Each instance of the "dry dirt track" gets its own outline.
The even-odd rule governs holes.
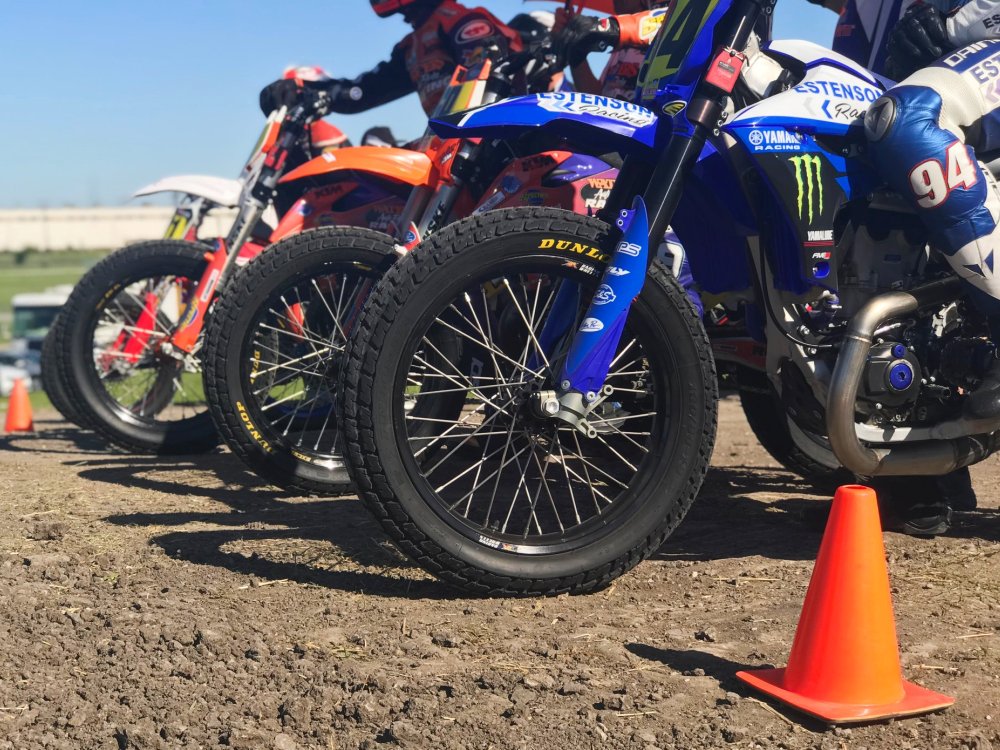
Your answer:
[[[226,454],[170,460],[111,455],[84,433],[41,415],[40,435],[0,441],[0,749],[63,748],[424,748],[999,748],[1000,733],[1000,463],[994,458],[973,471],[983,511],[962,516],[950,536],[927,541],[886,534],[904,666],[909,678],[959,698],[952,710],[925,718],[832,731],[755,700],[732,677],[743,665],[784,664],[819,539],[796,520],[803,508],[821,498],[768,459],[752,438],[735,401],[725,401],[712,472],[690,516],[659,554],[603,592],[591,596],[511,601],[464,598],[398,556],[356,500],[302,500],[263,487]]]

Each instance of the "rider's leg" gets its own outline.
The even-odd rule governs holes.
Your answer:
[[[972,297],[985,313],[1000,323],[1000,197],[993,177],[978,166],[975,149],[982,152],[1000,148],[1000,41],[979,43],[957,51],[908,78],[871,105],[865,124],[872,158],[882,175],[896,191],[909,198],[920,213],[935,245],[945,254],[957,274],[972,285]],[[1000,417],[1000,360],[994,362],[983,382],[966,401],[968,415],[979,418]],[[994,332],[994,342],[1000,342],[1000,325]]]

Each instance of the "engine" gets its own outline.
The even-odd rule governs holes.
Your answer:
[[[957,417],[964,395],[978,384],[995,352],[983,317],[973,306],[960,299],[934,310],[927,310],[904,320],[891,321],[876,332],[858,391],[857,411],[873,426],[926,426]],[[946,261],[928,247],[921,220],[893,193],[878,194],[867,204],[847,204],[838,215],[834,235],[838,286],[800,310],[807,326],[800,330],[832,342],[841,337],[854,314],[875,295],[911,289],[952,273]],[[816,357],[826,360],[831,372],[839,349],[823,350],[819,348]]]

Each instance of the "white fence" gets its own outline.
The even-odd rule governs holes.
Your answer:
[[[19,251],[27,247],[33,247],[41,250],[88,249],[113,249],[130,242],[160,238],[163,234],[173,213],[172,207],[156,206],[120,206],[112,207],[33,209],[0,209],[0,251]],[[210,214],[203,225],[200,235],[205,238],[225,234],[232,222],[234,211],[219,209]]]

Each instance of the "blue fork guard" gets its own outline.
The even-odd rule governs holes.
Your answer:
[[[560,382],[560,390],[572,390],[585,394],[599,392],[606,380],[609,368],[619,343],[632,301],[641,291],[647,270],[648,246],[648,216],[642,197],[636,197],[631,211],[623,211],[619,224],[623,230],[623,236],[614,253],[580,327],[575,335],[565,362]],[[568,382],[569,388],[562,387]]]

